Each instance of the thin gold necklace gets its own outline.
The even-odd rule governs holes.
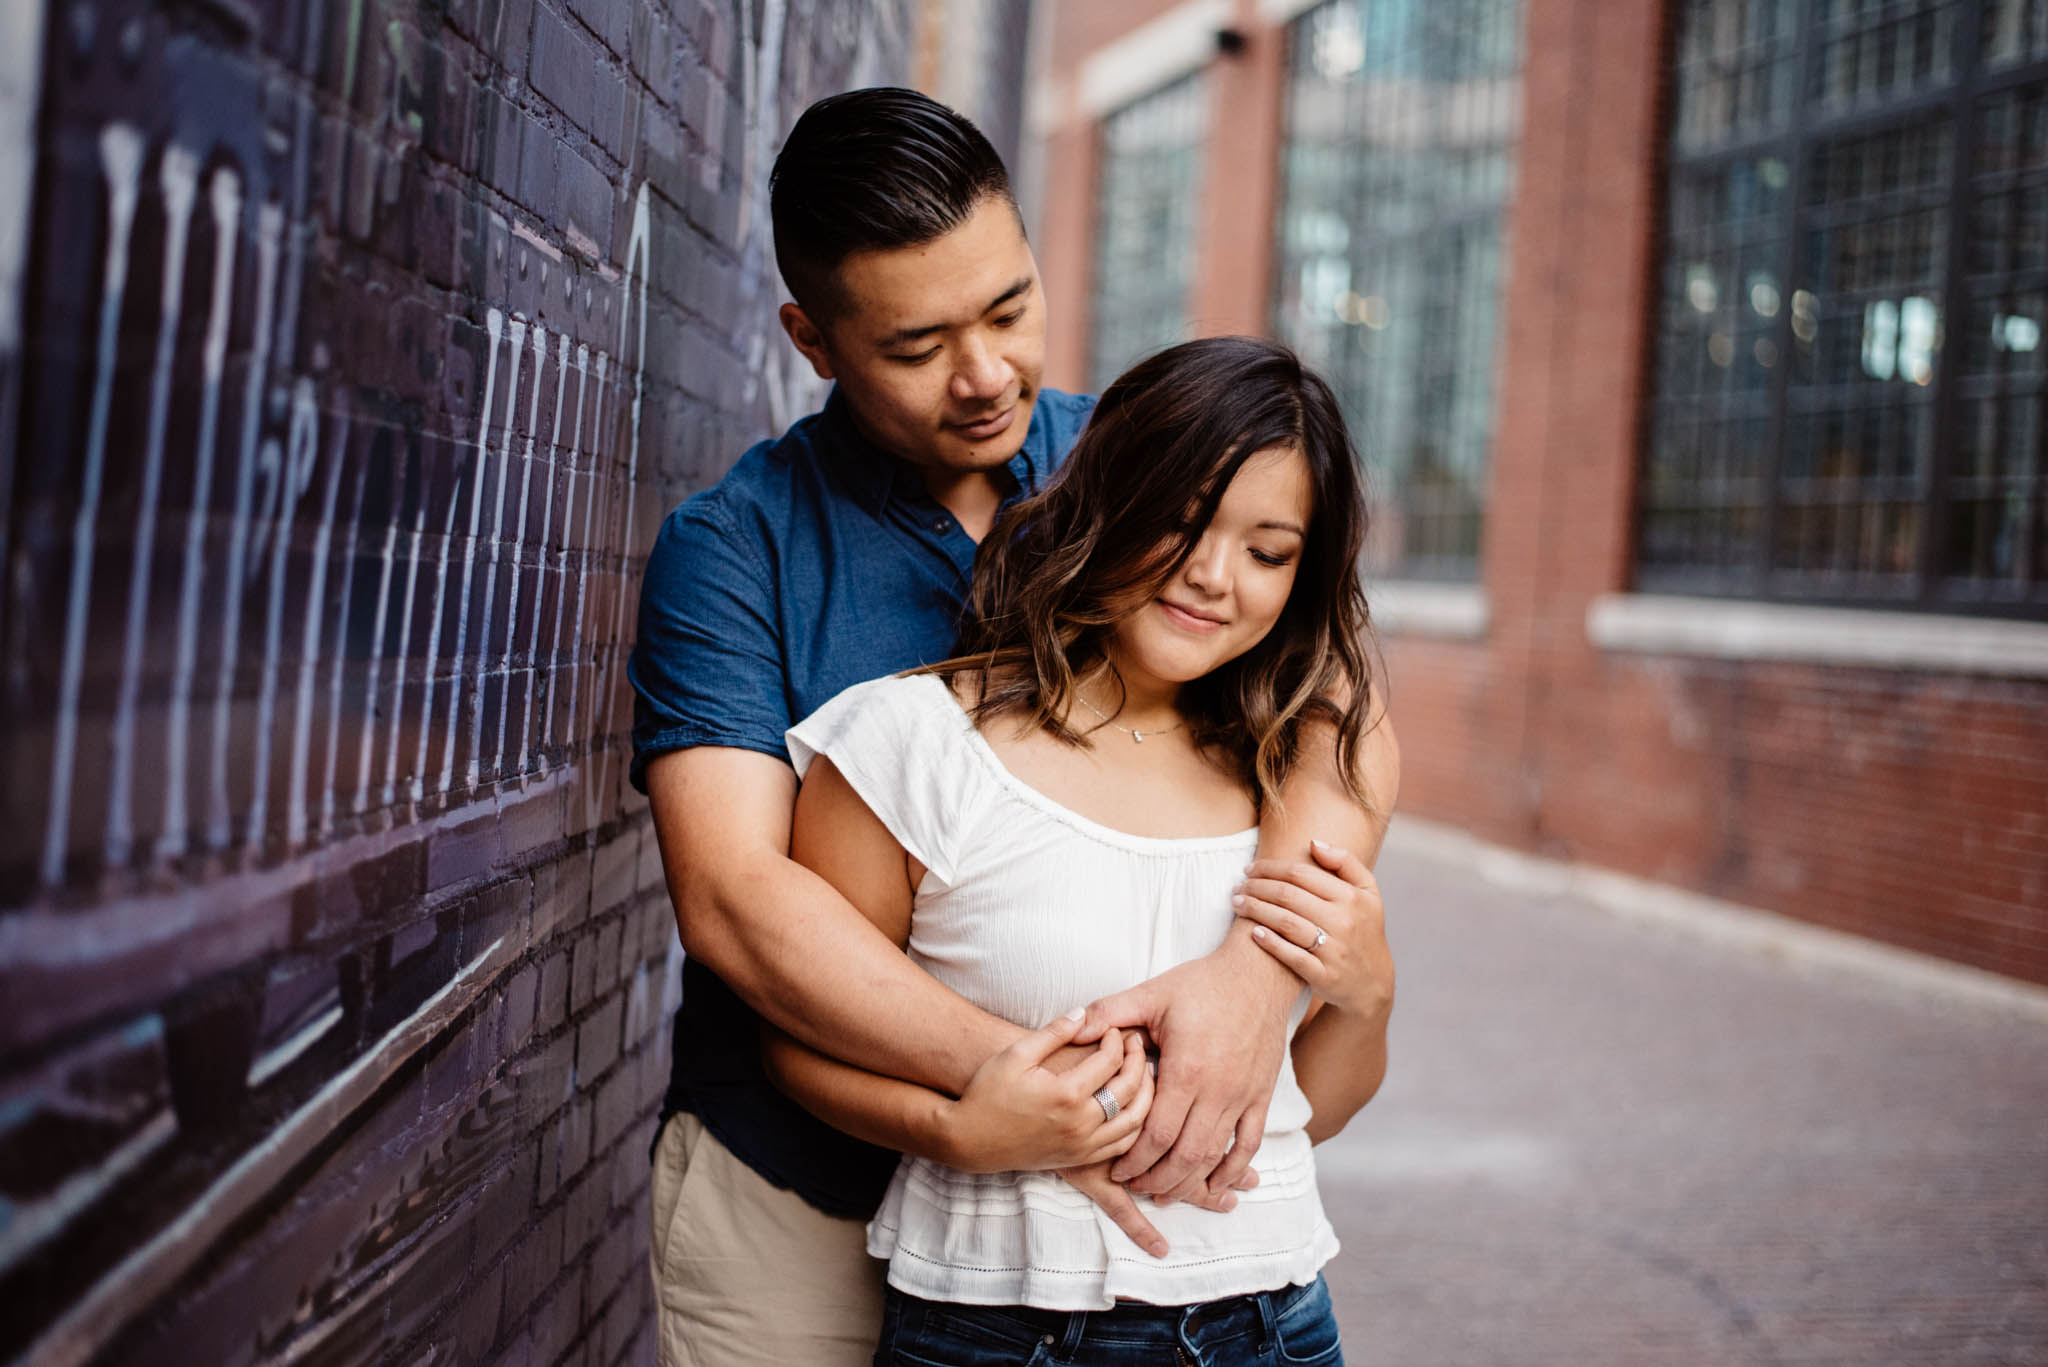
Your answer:
[[[1119,724],[1076,691],[1074,697],[1106,724],[1129,735],[1135,743],[1142,743],[1146,737],[1144,733],[1137,729]],[[1180,728],[1185,722],[1184,718],[1168,727],[1156,729],[1150,733],[1154,736],[1169,733]]]

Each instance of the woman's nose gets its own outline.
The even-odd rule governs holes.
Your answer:
[[[1190,586],[1207,594],[1219,594],[1228,590],[1228,554],[1220,539],[1205,536],[1197,546],[1185,564],[1183,574]]]

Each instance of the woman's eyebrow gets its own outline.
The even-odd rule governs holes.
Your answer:
[[[1261,530],[1274,530],[1290,532],[1305,538],[1305,529],[1300,525],[1292,521],[1276,520],[1270,520],[1257,523],[1257,528]]]

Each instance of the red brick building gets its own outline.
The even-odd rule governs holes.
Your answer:
[[[1040,18],[1025,181],[1053,310],[1049,383],[1096,386],[1142,352],[1190,335],[1242,330],[1282,336],[1327,373],[1345,399],[1377,493],[1369,585],[1404,753],[1403,808],[1514,847],[1623,871],[2048,983],[2048,338],[2048,0],[1857,5],[1814,0],[1053,0]]]

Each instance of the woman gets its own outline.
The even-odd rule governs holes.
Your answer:
[[[781,1037],[767,1041],[771,1075],[799,1101],[842,1129],[907,1151],[869,1234],[870,1251],[891,1262],[880,1363],[1081,1362],[1338,1363],[1342,1355],[1319,1270],[1338,1247],[1317,1197],[1310,1144],[1338,1130],[1378,1083],[1352,1065],[1370,1037],[1375,985],[1351,946],[1314,921],[1340,880],[1317,869],[1245,880],[1261,814],[1295,764],[1305,726],[1334,726],[1342,771],[1354,776],[1369,704],[1365,607],[1354,569],[1365,521],[1350,442],[1329,389],[1281,346],[1230,337],[1173,347],[1113,383],[1058,477],[1008,512],[984,543],[959,657],[929,670],[850,688],[788,734],[801,773],[793,850],[939,978],[985,1009],[1041,1030],[987,1064],[958,1101],[836,1063]],[[1310,984],[1268,1116],[1254,1189],[1147,1211],[1162,1238],[1141,1249],[1070,1181],[1103,1181],[1102,1163],[1130,1146],[1151,1094],[1141,1038],[1111,1036],[1079,1059],[1054,1058],[1085,1004],[1215,948],[1237,914],[1257,919],[1260,942]],[[1070,1105],[1049,1124],[1015,1097],[1064,1065]]]

